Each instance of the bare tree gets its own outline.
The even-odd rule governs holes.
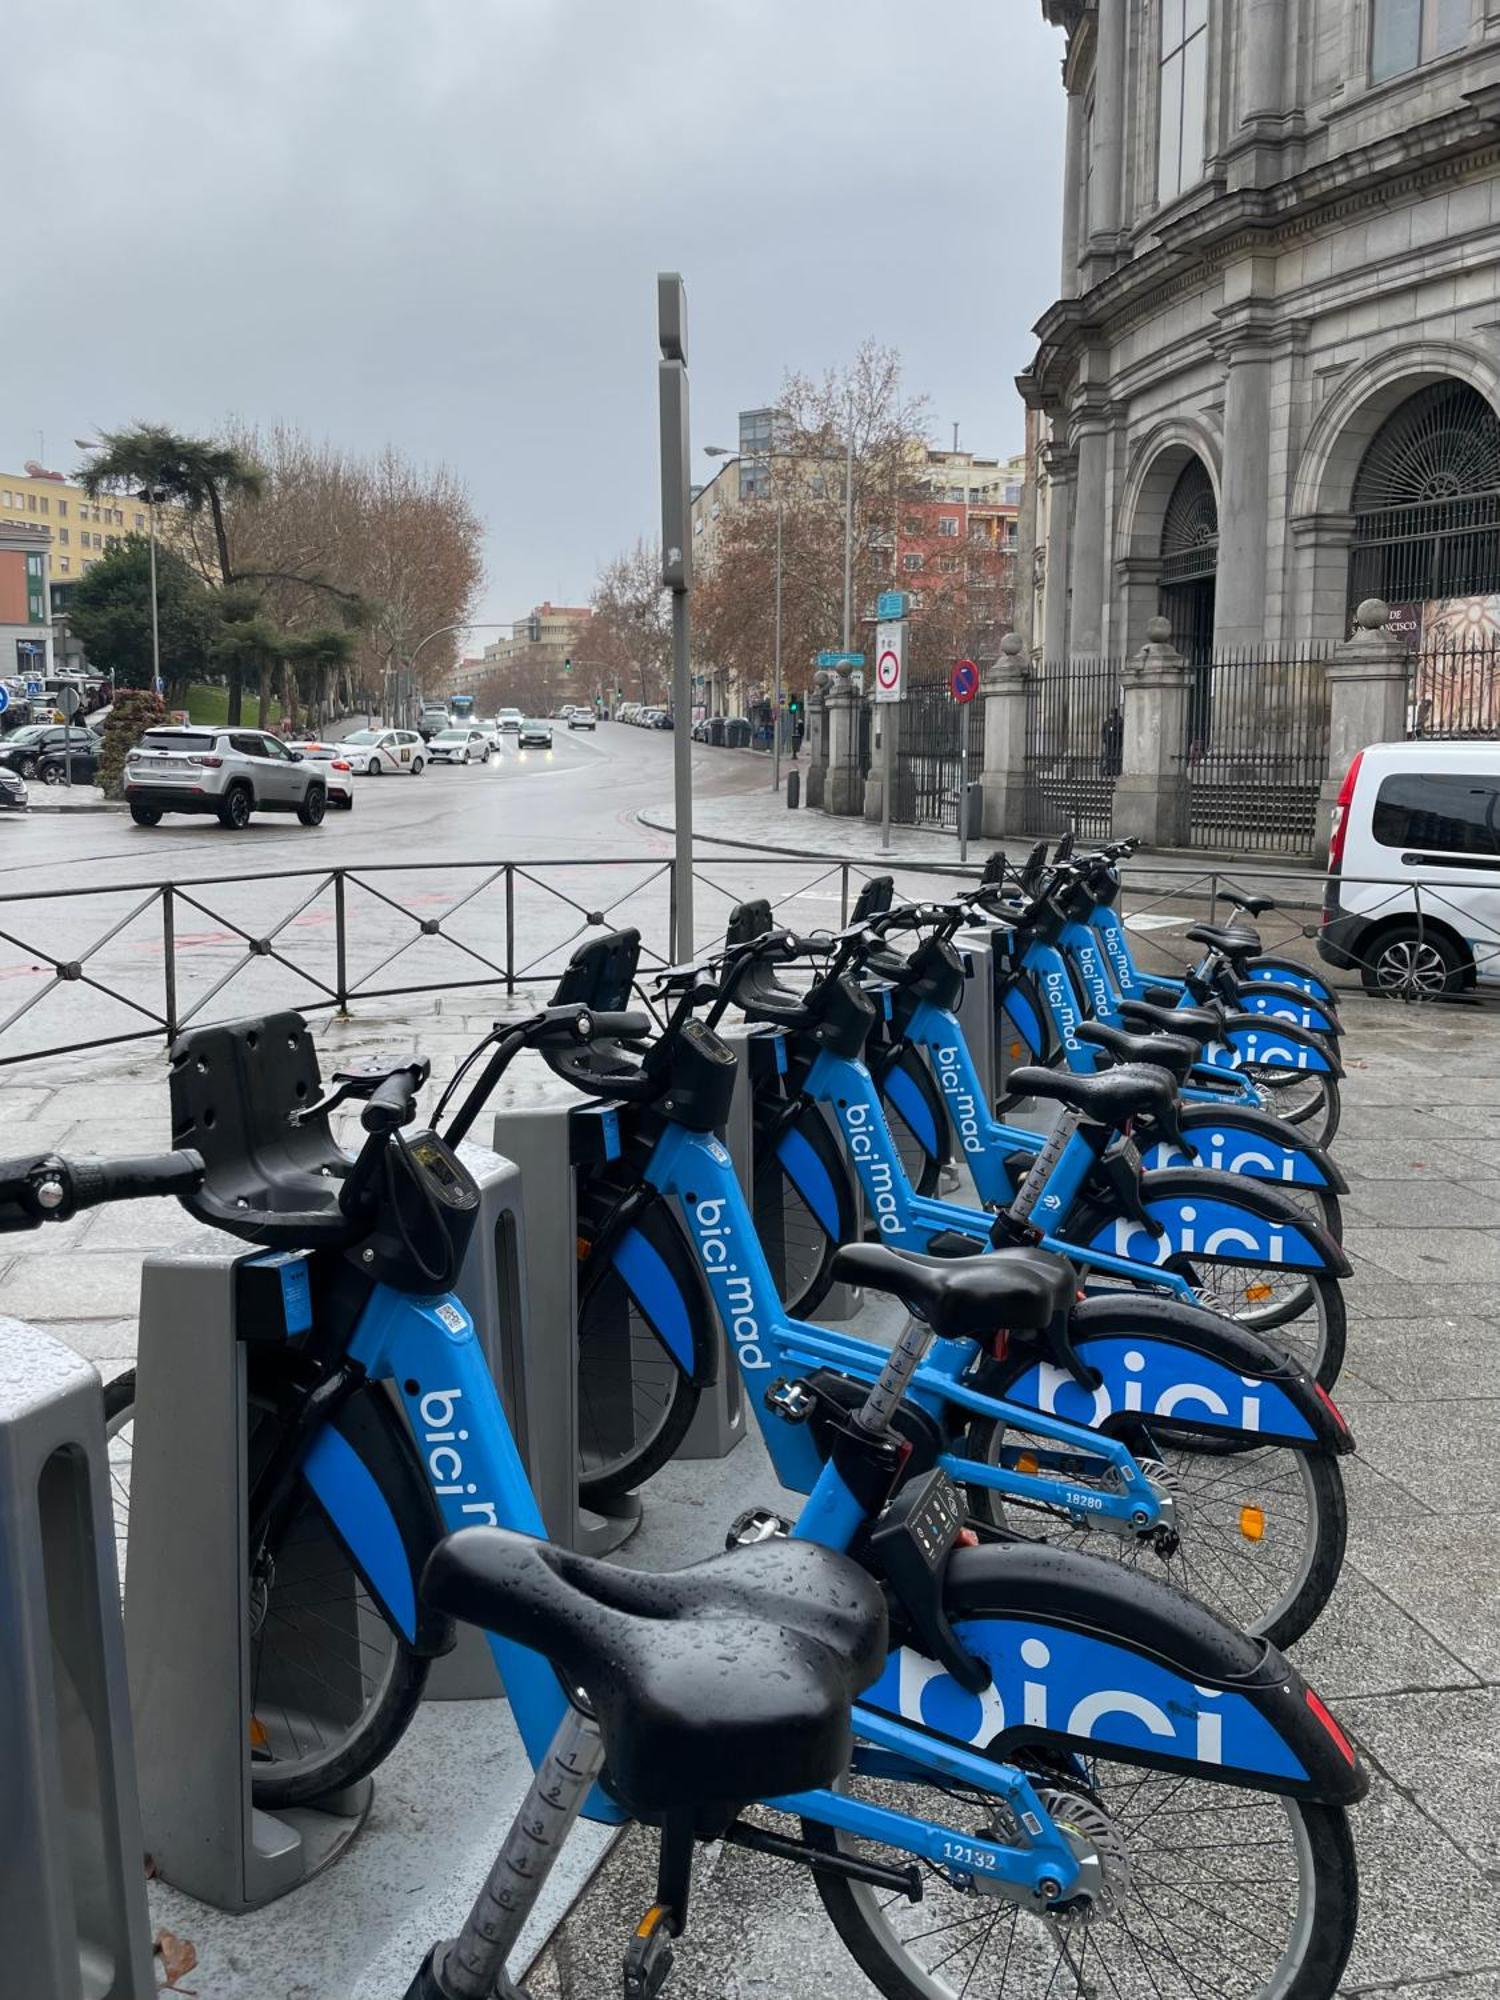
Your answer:
[[[588,633],[589,663],[610,686],[625,687],[643,703],[666,700],[671,678],[672,634],[670,599],[660,584],[660,553],[658,545],[639,540],[633,548],[606,565],[599,578],[591,601],[594,615]]]

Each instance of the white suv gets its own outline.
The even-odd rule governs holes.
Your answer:
[[[135,824],[154,827],[167,812],[213,814],[228,828],[243,829],[255,810],[295,812],[303,825],[316,826],[324,819],[327,802],[327,773],[268,733],[247,728],[183,726],[151,728],[127,755],[124,770],[124,794]]]

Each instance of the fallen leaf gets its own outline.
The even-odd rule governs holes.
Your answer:
[[[157,1931],[153,1941],[155,1953],[159,1959],[165,1976],[164,1984],[167,1989],[174,1987],[178,1981],[197,1966],[197,1957],[195,1945],[164,1928]]]

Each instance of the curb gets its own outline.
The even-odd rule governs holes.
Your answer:
[[[124,813],[129,809],[123,802],[99,800],[69,804],[60,801],[55,803],[42,800],[31,800],[27,809],[29,813],[55,814],[62,816],[97,813]]]
[[[847,852],[798,847],[705,832],[694,827],[694,843],[704,842],[792,858],[863,865],[916,867],[931,871],[970,873],[983,864],[972,862],[963,867],[952,856],[926,857],[895,850],[889,855],[852,855]],[[664,816],[655,816],[649,809],[639,809],[633,817],[646,828],[670,835],[675,833],[675,821]]]

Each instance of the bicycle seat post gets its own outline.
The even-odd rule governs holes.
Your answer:
[[[458,1938],[433,1947],[404,2000],[524,2000],[524,1992],[510,1980],[504,1968],[604,1761],[603,1743],[594,1721],[570,1704]]]

